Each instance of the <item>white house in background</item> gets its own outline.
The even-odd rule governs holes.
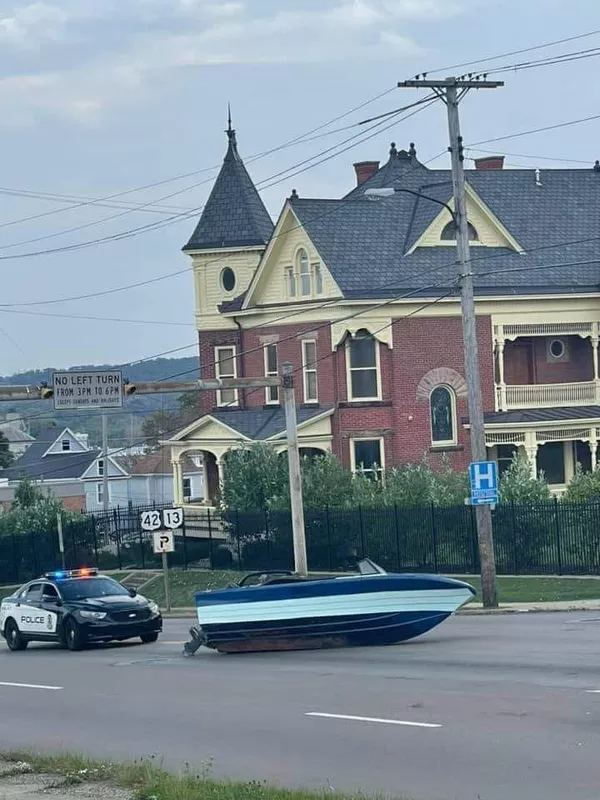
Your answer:
[[[16,458],[24,454],[35,438],[29,434],[25,422],[20,414],[16,413],[7,413],[3,421],[0,422],[0,432],[5,436],[8,441],[10,450]]]
[[[101,454],[92,462],[82,477],[85,489],[86,511],[101,511],[104,506],[104,470],[107,469],[109,508],[151,504],[166,505],[174,502],[173,475],[170,454],[166,448],[159,451],[141,455],[124,457],[111,455],[105,460]],[[201,501],[204,496],[204,469],[202,463],[187,458],[183,466],[184,502]]]

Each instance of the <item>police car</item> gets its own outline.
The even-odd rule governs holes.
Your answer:
[[[27,583],[0,603],[0,631],[11,651],[25,650],[30,641],[57,642],[74,651],[82,649],[87,643],[123,640],[138,637],[145,643],[156,642],[162,630],[162,617],[157,604],[137,594],[135,589],[128,589],[110,577],[98,574],[97,570],[80,569],[47,573],[44,577]]]

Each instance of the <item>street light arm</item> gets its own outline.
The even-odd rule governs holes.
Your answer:
[[[381,197],[383,198],[388,197],[395,193],[406,193],[416,197],[428,200],[441,206],[448,211],[455,225],[457,224],[457,221],[455,213],[451,207],[446,203],[428,195],[410,189],[389,187],[390,188],[376,189],[367,189],[364,193],[366,197]]]

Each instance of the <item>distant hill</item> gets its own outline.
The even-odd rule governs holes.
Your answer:
[[[8,412],[16,412],[22,415],[34,437],[42,427],[54,424],[72,428],[77,431],[89,433],[92,443],[99,444],[101,437],[101,416],[98,411],[55,412],[50,401],[31,401],[0,404],[0,419]],[[111,446],[125,446],[139,441],[141,428],[144,418],[158,410],[178,408],[177,394],[157,394],[151,395],[133,396],[124,400],[123,409],[109,411],[109,437]],[[123,376],[132,382],[165,380],[169,378],[181,380],[193,380],[199,377],[198,357],[179,358],[160,358],[139,363],[122,369]],[[37,385],[43,381],[50,382],[52,373],[56,368],[48,367],[41,370],[33,370],[0,377],[0,385]],[[86,370],[119,369],[120,365],[77,365],[68,369],[82,371]]]

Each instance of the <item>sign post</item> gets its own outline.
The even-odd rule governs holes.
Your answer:
[[[147,511],[141,513],[141,524],[142,530],[153,532],[153,550],[155,554],[161,554],[164,582],[166,611],[171,612],[168,561],[168,553],[175,551],[173,530],[182,527],[184,519],[183,509],[179,508]]]

